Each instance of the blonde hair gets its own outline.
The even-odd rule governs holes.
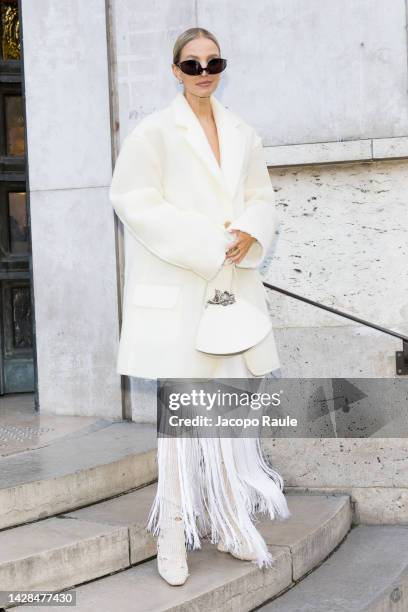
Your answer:
[[[184,46],[192,40],[197,38],[204,37],[209,39],[213,41],[217,46],[220,53],[221,54],[220,46],[216,37],[209,31],[203,28],[197,27],[186,29],[182,34],[180,34],[175,42],[173,49],[173,63],[176,64],[180,61],[181,52]]]

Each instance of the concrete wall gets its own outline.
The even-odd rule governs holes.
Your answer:
[[[40,410],[44,413],[95,415],[117,418],[122,417],[121,384],[120,377],[115,371],[116,352],[119,332],[114,217],[108,198],[112,167],[106,20],[104,0],[43,0],[39,2],[22,0],[27,122],[27,141],[29,173],[38,377]]]
[[[281,225],[275,253],[268,275],[270,282],[317,301],[408,335],[407,272],[406,266],[407,252],[408,217],[406,196],[408,164],[407,159],[363,163],[299,166],[272,169],[271,179],[275,187]],[[265,453],[284,478],[286,490],[350,494],[353,504],[355,522],[375,524],[408,524],[408,462],[406,438],[381,437],[381,430],[374,438],[280,439],[262,439]],[[395,377],[395,351],[402,349],[402,343],[398,339],[270,291],[270,301],[284,377],[334,377]]]
[[[334,308],[402,333],[408,334],[408,301],[405,289],[408,285],[408,270],[405,264],[408,254],[407,159],[377,162],[300,166],[271,169],[271,178],[275,191],[280,223],[279,234],[267,278],[273,284]],[[281,358],[283,375],[297,377],[393,377],[395,373],[395,351],[402,349],[402,342],[394,337],[273,291],[268,290]]]
[[[197,25],[202,24],[215,33],[230,64],[227,69],[225,84],[225,99],[247,118],[264,135],[264,145],[322,142],[363,138],[408,135],[407,80],[407,41],[405,0],[329,0],[263,0],[228,2],[205,0],[197,2]]]
[[[119,144],[128,132],[143,116],[166,105],[178,91],[177,83],[171,70],[172,56],[172,48],[177,37],[182,31],[196,24],[194,0],[163,0],[159,3],[147,3],[137,4],[131,0],[110,0],[114,46],[113,60],[117,74],[117,110],[118,130],[117,137]]]
[[[163,0],[159,3],[137,5],[131,0],[112,0],[117,38],[121,130],[124,134],[142,116],[166,104],[177,89],[177,83],[171,71],[172,49],[176,37],[186,28],[200,25],[212,31],[220,41],[222,53],[229,61],[217,92],[224,102],[245,118],[262,133],[265,146],[404,136],[408,135],[406,0],[332,0],[328,2],[321,0],[256,0],[252,1],[182,0]]]
[[[306,438],[262,440],[265,455],[283,477],[286,491],[335,494],[345,493],[350,495],[353,505],[353,519],[354,523],[375,524],[408,524],[408,496],[406,438],[386,438],[376,437],[364,439],[339,438],[317,439]]]

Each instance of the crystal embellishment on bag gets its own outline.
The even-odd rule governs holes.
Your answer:
[[[205,307],[209,304],[213,304],[226,306],[235,302],[235,297],[234,293],[224,290],[215,289],[215,293],[213,297],[206,302]]]

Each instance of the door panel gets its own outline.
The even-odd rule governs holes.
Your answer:
[[[17,0],[0,0],[0,394],[34,391],[34,366],[31,267],[31,248],[28,204],[26,194],[26,159],[24,105],[22,76],[19,13],[19,6]]]

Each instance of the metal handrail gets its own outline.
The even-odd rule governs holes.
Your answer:
[[[263,280],[263,285],[269,289],[279,292],[322,309],[326,310],[332,313],[357,322],[398,338],[403,341],[403,351],[396,351],[396,373],[400,375],[408,375],[408,336],[381,326],[361,318],[320,303],[282,288],[273,285]]]

